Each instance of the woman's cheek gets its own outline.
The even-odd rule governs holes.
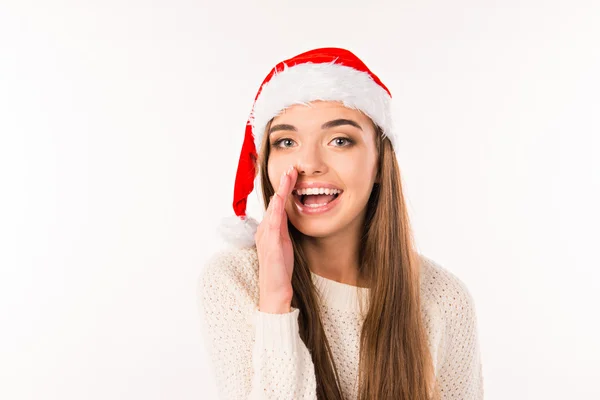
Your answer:
[[[365,170],[365,166],[363,160],[354,158],[355,159],[346,158],[348,159],[344,159],[340,165],[340,168],[346,177],[355,177],[363,175]]]
[[[283,173],[285,169],[283,166],[284,164],[279,161],[279,162],[272,160],[275,162],[270,162],[269,164],[268,173],[269,179],[273,188],[275,191],[278,189],[280,178]]]

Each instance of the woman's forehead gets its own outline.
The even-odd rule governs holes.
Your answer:
[[[310,121],[319,122],[323,122],[334,117],[339,117],[352,118],[362,125],[369,122],[369,117],[365,115],[362,111],[346,107],[341,102],[331,101],[315,101],[305,104],[294,104],[281,111],[277,116],[273,118],[273,123],[280,123],[284,121],[290,121],[305,122]]]

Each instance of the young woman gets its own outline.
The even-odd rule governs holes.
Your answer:
[[[389,89],[352,53],[339,47],[311,50],[277,64],[261,84],[247,126],[235,183],[233,224],[224,224],[221,231],[236,247],[215,253],[204,267],[198,285],[199,306],[203,322],[203,331],[222,399],[353,399],[370,400],[483,399],[483,380],[474,303],[468,289],[459,278],[415,250],[397,161],[398,139],[391,124]],[[266,211],[260,224],[245,214],[246,201],[258,173]]]

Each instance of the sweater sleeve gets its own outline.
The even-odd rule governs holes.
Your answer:
[[[220,251],[208,260],[199,278],[197,295],[205,347],[211,360],[220,398],[224,400],[301,399],[316,399],[316,380],[311,355],[300,337],[298,321],[299,310],[293,307],[288,314],[271,314],[258,310],[258,279],[256,255],[250,249]]]
[[[445,314],[447,318],[447,333],[445,355],[438,379],[441,391],[441,400],[482,400],[484,396],[483,376],[477,325],[477,319],[474,301],[468,289],[463,282],[449,273],[449,280],[446,289],[450,290],[445,305]]]

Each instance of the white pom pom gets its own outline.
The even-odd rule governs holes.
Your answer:
[[[222,219],[218,229],[219,233],[226,242],[238,248],[245,247],[251,247],[255,245],[255,236],[259,223],[254,219],[248,216],[241,218],[237,216],[229,216]]]

